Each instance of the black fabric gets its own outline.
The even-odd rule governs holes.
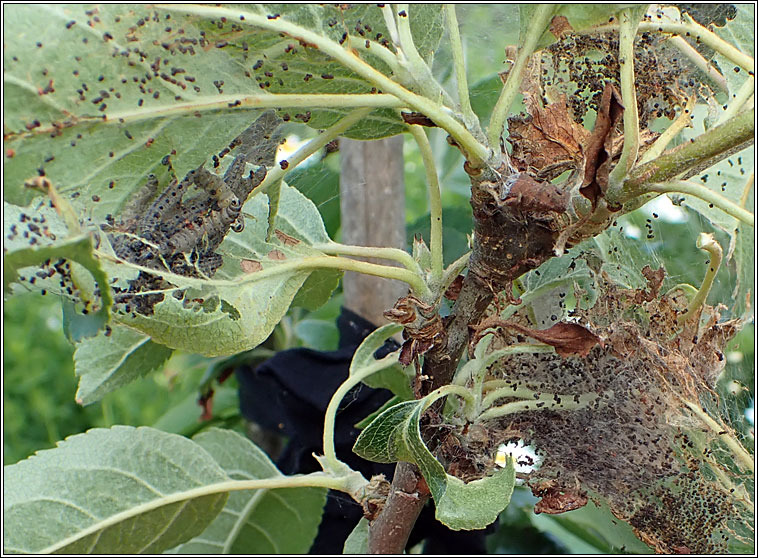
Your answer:
[[[235,370],[239,385],[240,405],[243,416],[264,428],[287,437],[288,442],[277,461],[278,468],[285,474],[307,473],[321,470],[312,453],[322,453],[322,438],[325,412],[332,395],[348,375],[350,361],[357,347],[376,326],[344,307],[337,321],[340,338],[338,351],[322,352],[309,349],[293,349],[280,352],[256,368],[246,365],[238,366]],[[392,480],[395,464],[380,464],[364,460],[351,451],[359,431],[354,425],[378,408],[393,395],[389,390],[370,388],[361,384],[346,394],[338,410],[335,427],[335,448],[338,458],[368,478],[381,473]],[[453,532],[435,520],[431,503],[423,511],[409,540],[410,547],[427,538],[425,552],[432,554],[471,554],[486,553],[484,542],[485,531]],[[340,554],[345,540],[362,516],[362,508],[346,494],[330,490],[317,537],[311,549],[311,554]],[[378,359],[400,347],[390,339],[377,353]]]

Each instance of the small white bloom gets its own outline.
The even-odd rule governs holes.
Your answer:
[[[538,468],[541,462],[541,458],[537,454],[532,446],[524,445],[523,440],[518,440],[518,442],[510,442],[507,444],[500,444],[495,457],[495,464],[500,467],[505,467],[507,462],[507,457],[510,456],[514,459],[515,472],[520,473],[527,474]]]

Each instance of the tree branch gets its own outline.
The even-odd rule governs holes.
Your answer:
[[[649,192],[652,184],[665,182],[682,175],[686,178],[694,175],[723,159],[753,143],[755,110],[744,112],[705,133],[692,141],[668,152],[652,161],[633,170],[624,183],[618,200],[608,200],[611,202],[623,204]]]
[[[372,554],[402,554],[404,550],[411,532],[419,515],[429,498],[429,492],[420,472],[416,466],[406,462],[398,462],[395,471],[389,495],[382,512],[370,525],[369,534],[368,551]]]

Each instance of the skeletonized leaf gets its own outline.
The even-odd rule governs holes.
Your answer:
[[[233,492],[221,512],[202,534],[174,549],[178,554],[298,554],[307,553],[317,533],[326,497],[327,490],[322,488],[305,487],[298,488]],[[264,479],[281,475],[267,455],[251,442],[235,432],[213,428],[194,437],[194,441],[210,453],[232,479],[239,480]]]
[[[172,355],[172,350],[151,340],[148,336],[126,327],[114,325],[109,336],[102,332],[94,338],[86,339],[78,343],[74,354],[75,372],[80,378],[76,399],[79,404],[86,405],[100,399],[105,395],[143,376],[162,365]]]
[[[204,530],[224,506],[228,494],[210,491],[203,493],[203,487],[230,480],[225,472],[205,450],[186,438],[145,427],[116,426],[110,429],[94,429],[61,441],[56,448],[42,451],[14,465],[4,467],[4,548],[5,552],[30,553],[108,554],[113,553],[157,553],[190,539]]]

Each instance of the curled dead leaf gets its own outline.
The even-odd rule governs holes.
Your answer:
[[[608,185],[608,180],[612,155],[613,131],[621,118],[624,110],[620,95],[616,89],[611,83],[607,82],[603,91],[594,128],[584,147],[585,162],[584,171],[584,178],[579,192],[592,202],[593,209],[597,206],[598,199],[603,196]]]
[[[635,295],[635,302],[640,305],[643,302],[650,302],[657,298],[661,286],[666,273],[662,265],[658,270],[653,271],[648,264],[642,270],[643,276],[647,279],[648,285],[648,290],[638,290]]]
[[[555,348],[557,354],[564,358],[572,356],[586,357],[592,348],[598,345],[604,346],[602,339],[580,324],[560,322],[545,330],[535,330],[516,323],[494,319],[483,320],[472,340],[478,340],[484,333],[486,329],[498,327],[517,331]]]
[[[444,293],[444,297],[452,301],[457,300],[461,290],[463,284],[464,276],[459,274],[448,287]]]
[[[580,490],[562,490],[555,488],[549,488],[543,491],[538,491],[534,494],[543,498],[535,505],[534,512],[536,514],[544,513],[549,514],[558,514],[578,509],[585,506],[588,502],[587,493]]]
[[[428,127],[437,127],[433,120],[428,117],[422,113],[418,112],[401,112],[401,116],[406,123],[412,125],[418,125]]]

